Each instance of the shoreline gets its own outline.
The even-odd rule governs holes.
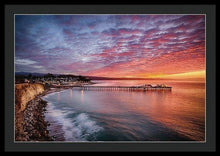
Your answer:
[[[64,133],[62,129],[61,125],[60,125],[57,123],[56,122],[53,118],[49,117],[45,118],[46,117],[45,113],[47,112],[46,108],[48,104],[48,101],[42,99],[42,97],[52,93],[58,92],[72,88],[73,87],[61,87],[59,88],[50,88],[44,92],[40,95],[39,94],[39,98],[43,101],[47,103],[46,104],[44,108],[46,110],[43,113],[44,117],[44,121],[48,123],[47,127],[48,135],[53,139],[51,140],[44,140],[47,141],[65,141]],[[59,135],[56,135],[57,133],[58,130],[60,132]]]
[[[54,124],[52,118],[50,121],[46,121],[45,118],[46,107],[48,102],[42,99],[42,97],[51,93],[58,92],[75,87],[73,86],[62,86],[58,87],[50,87],[46,89],[41,93],[37,95],[31,100],[26,103],[26,107],[22,112],[15,104],[15,142],[23,142],[29,141],[27,142],[47,141],[57,141],[56,138],[58,138],[58,141],[60,137],[62,141],[65,141],[64,136],[60,136],[59,138],[55,136],[50,134],[48,128],[50,125],[54,127],[60,128],[59,125]],[[90,85],[94,84],[93,81]]]

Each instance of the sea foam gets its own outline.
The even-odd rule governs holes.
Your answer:
[[[48,101],[47,111],[47,115],[53,118],[53,120],[62,126],[62,131],[63,129],[65,141],[87,141],[89,136],[90,138],[95,138],[95,134],[100,131],[104,129],[98,125],[97,122],[92,120],[87,113],[78,113],[72,110],[72,108],[66,107],[65,107],[61,109],[57,109],[55,105],[53,103],[49,102]],[[71,115],[73,116],[71,117],[67,117]]]

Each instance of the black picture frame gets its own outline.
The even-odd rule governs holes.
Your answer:
[[[5,5],[4,10],[5,16],[5,30],[4,28],[5,36],[5,55],[4,59],[5,71],[4,76],[5,80],[4,84],[5,90],[4,88],[5,96],[4,94],[5,101],[4,105],[5,129],[4,141],[5,145],[5,151],[83,151],[148,151],[216,151],[216,58],[216,26],[216,5]],[[14,123],[14,14],[206,14],[206,142],[197,143],[122,143],[106,143],[102,142],[92,143],[87,142],[71,143],[14,143],[14,128],[13,130]]]

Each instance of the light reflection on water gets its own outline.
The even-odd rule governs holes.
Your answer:
[[[84,91],[82,89],[81,91],[81,103],[83,103],[84,95]],[[72,89],[71,90],[72,92]]]
[[[63,130],[74,134],[64,136],[66,140],[77,141],[83,140],[92,141],[92,140],[99,141],[128,141],[126,140],[136,141],[140,140],[142,141],[157,140],[161,141],[166,140],[189,140],[204,141],[205,137],[205,83],[183,82],[179,82],[167,81],[165,82],[161,81],[152,81],[151,84],[158,84],[163,83],[169,86],[173,86],[172,91],[143,91],[139,92],[131,91],[103,90],[93,91],[69,89],[62,92],[46,96],[45,99],[51,103],[48,107],[53,104],[54,108],[50,111],[67,109],[63,114],[62,119],[60,116],[56,118],[56,114],[53,113],[53,117],[57,120],[68,120],[68,124],[66,128],[63,124]],[[126,81],[100,81],[95,85],[119,85],[124,86],[145,84],[147,81]],[[47,116],[51,115],[49,110]],[[75,136],[78,136],[73,138],[67,136]]]

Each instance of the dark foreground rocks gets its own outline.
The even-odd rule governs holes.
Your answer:
[[[24,111],[16,111],[16,118],[15,137],[15,141],[53,141],[53,138],[49,136],[49,133],[47,129],[47,126],[49,126],[49,123],[44,120],[44,113],[47,102],[43,100],[38,96],[37,95],[34,99],[28,102]]]

